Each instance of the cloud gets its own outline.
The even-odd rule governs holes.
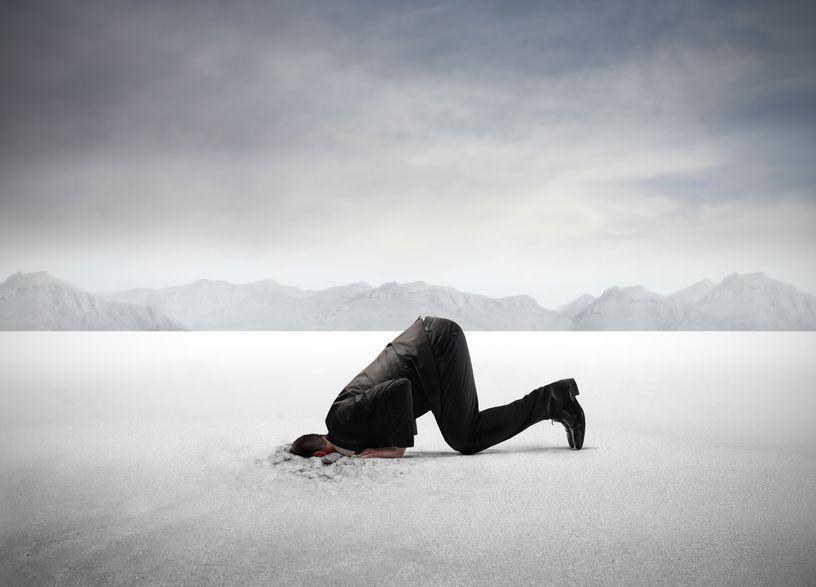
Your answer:
[[[153,257],[171,266],[235,268],[234,258],[248,259],[240,274],[298,279],[337,274],[336,281],[432,279],[481,287],[500,281],[509,288],[545,289],[525,272],[544,259],[554,273],[574,276],[564,288],[591,286],[581,275],[598,274],[597,259],[620,274],[667,283],[690,254],[727,273],[740,258],[726,243],[758,250],[767,239],[780,243],[763,263],[787,263],[813,247],[804,235],[813,216],[814,74],[808,64],[814,48],[805,5],[614,2],[588,8],[564,3],[333,3],[321,6],[298,3],[84,3],[80,6],[35,2],[15,5],[0,26],[6,44],[0,53],[0,72],[4,77],[0,147],[0,265],[39,262],[48,270],[56,249],[99,262],[100,284],[110,263],[94,250],[118,251],[148,268]],[[639,253],[645,248],[667,252],[673,262],[643,269]]]

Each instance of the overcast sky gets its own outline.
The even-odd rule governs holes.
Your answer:
[[[808,2],[416,2],[412,1],[240,2],[36,2],[0,2],[0,279],[16,271],[46,270],[91,291],[183,284],[204,277],[246,282],[267,278],[311,289],[352,282],[425,281],[494,296],[528,293],[552,308],[586,292],[598,295],[608,286],[640,284],[664,294],[706,277],[718,281],[729,273],[760,271],[816,294],[815,118],[816,110],[816,12]]]

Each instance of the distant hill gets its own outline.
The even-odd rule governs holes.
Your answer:
[[[177,330],[182,328],[153,308],[111,301],[98,298],[44,272],[25,273],[19,272],[10,276],[0,287],[0,330]]]
[[[735,274],[727,276],[719,285],[705,279],[666,297],[638,286],[609,288],[596,300],[574,317],[574,329],[579,330],[816,330],[816,296],[801,292],[791,285],[768,278],[763,273]]]
[[[559,312],[572,318],[574,318],[593,303],[596,299],[595,297],[589,294],[583,294],[568,304],[562,306],[557,309]]]
[[[766,277],[763,273],[739,274],[734,273],[728,276],[719,284],[694,303],[695,308],[713,316],[741,321],[753,330],[816,330],[816,296],[801,292],[791,285]]]
[[[678,304],[668,297],[647,290],[639,285],[630,287],[613,287],[604,291],[602,295],[574,317],[574,330],[730,330],[728,322],[703,313],[692,306]]]
[[[314,292],[280,284],[272,280],[239,285],[217,280],[199,280],[188,285],[158,289],[136,289],[119,292],[96,294],[106,299],[154,307],[164,314],[194,330],[246,330],[291,329],[297,325],[302,304],[297,301],[311,296]]]
[[[759,273],[729,275],[718,284],[706,279],[666,296],[635,286],[607,288],[598,298],[586,293],[555,311],[542,308],[529,294],[495,298],[419,281],[406,283],[388,282],[377,287],[361,282],[319,290],[303,289],[266,280],[241,285],[217,280],[200,280],[184,286],[90,294],[45,273],[14,273],[0,288],[0,329],[7,330],[380,330],[401,331],[421,315],[437,315],[455,320],[467,330],[816,330],[816,297]]]
[[[137,290],[100,294],[108,299],[133,303],[149,304],[194,330],[402,330],[420,315],[437,315],[452,318],[467,330],[569,330],[572,321],[562,314],[544,309],[531,296],[521,295],[496,299],[419,281],[408,283],[389,282],[375,288],[363,282],[316,291],[289,287],[270,281],[237,285],[226,282],[202,280],[186,286],[148,290]]]
[[[696,303],[709,292],[717,286],[712,280],[704,279],[688,287],[680,290],[670,295],[669,298],[673,301],[681,305]]]

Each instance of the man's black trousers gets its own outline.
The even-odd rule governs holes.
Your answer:
[[[456,322],[441,317],[425,316],[422,321],[437,365],[441,397],[436,409],[424,397],[414,397],[415,414],[432,410],[443,437],[452,448],[464,454],[473,454],[511,438],[533,424],[551,418],[548,409],[549,386],[538,388],[512,403],[480,411],[469,351],[464,332]]]

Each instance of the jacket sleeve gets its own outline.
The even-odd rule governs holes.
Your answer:
[[[377,441],[382,446],[410,447],[414,445],[413,437],[416,433],[416,424],[413,414],[413,407],[410,381],[405,377],[381,382],[356,395],[347,407],[347,421],[353,428],[366,429],[366,436]]]
[[[416,420],[414,420],[414,407],[411,395],[411,382],[407,379],[401,378],[391,380],[374,386],[364,394],[371,404],[374,417],[384,424],[387,430],[392,430],[390,446],[413,446],[416,432]]]

